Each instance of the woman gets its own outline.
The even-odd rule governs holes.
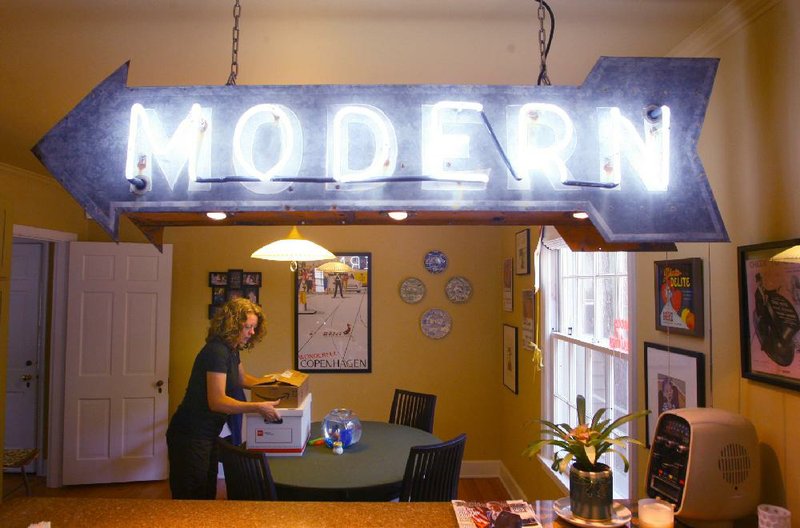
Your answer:
[[[210,323],[205,345],[195,359],[185,396],[171,420],[167,433],[168,452],[170,467],[170,486],[173,499],[216,499],[218,456],[215,440],[219,435],[228,414],[245,413],[258,413],[268,421],[279,420],[279,415],[274,406],[277,402],[262,401],[258,402],[239,401],[233,397],[237,388],[252,386],[264,380],[246,373],[240,361],[240,351],[251,347],[262,339],[266,332],[263,310],[248,299],[238,298],[230,301],[218,309]]]

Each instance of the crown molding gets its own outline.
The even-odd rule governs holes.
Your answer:
[[[5,173],[14,176],[18,176],[35,180],[42,183],[57,186],[61,189],[61,185],[53,177],[17,167],[6,163],[0,162],[0,174]]]
[[[670,57],[680,57],[685,56],[692,57],[708,55],[724,41],[755,20],[782,0],[733,0],[669,52]]]

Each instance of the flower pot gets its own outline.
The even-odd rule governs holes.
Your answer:
[[[612,516],[613,479],[612,470],[606,464],[596,464],[594,469],[589,470],[583,469],[574,464],[570,467],[570,510],[573,515],[580,518],[595,521],[610,520]]]

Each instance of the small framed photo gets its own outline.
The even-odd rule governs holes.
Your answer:
[[[702,259],[698,258],[655,261],[655,268],[656,328],[661,331],[666,331],[699,337],[704,336],[704,304]]]
[[[504,324],[503,327],[503,382],[505,386],[515,394],[518,394],[518,367],[517,340],[517,328],[513,326]]]
[[[227,272],[209,272],[209,287],[220,286],[227,286],[228,280],[227,282],[228,277]]]
[[[215,305],[211,304],[209,305],[208,306],[208,318],[211,319],[213,318],[217,311],[220,307],[220,305]]]
[[[530,274],[530,229],[524,229],[524,230],[517,232],[515,238],[515,254],[516,262],[515,273],[518,275]]]
[[[230,269],[227,273],[227,284],[228,288],[233,289],[240,289],[243,284],[243,270],[239,269]]]
[[[242,288],[242,297],[247,299],[256,304],[260,303],[259,302],[259,288],[255,286],[246,286]]]
[[[647,424],[647,447],[650,447],[659,415],[665,411],[680,408],[705,406],[705,361],[702,353],[645,342],[644,368],[645,372],[645,388],[647,407],[651,412],[646,418]]]
[[[800,239],[782,241],[738,247],[739,293],[742,375],[746,378],[794,390],[800,392],[800,289]]]
[[[228,288],[227,290],[226,301],[232,300],[233,299],[242,298],[244,297],[244,293],[243,289],[239,288],[239,289]]]
[[[503,310],[507,312],[513,312],[513,279],[514,275],[513,268],[513,259],[505,259],[503,262]]]
[[[227,297],[226,286],[212,286],[211,289],[212,298],[211,305],[220,305],[225,303]]]
[[[247,287],[248,286],[252,286],[261,287],[261,272],[243,272],[243,286]]]

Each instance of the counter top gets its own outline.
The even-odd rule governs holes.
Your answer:
[[[202,528],[216,528],[220,526],[272,526],[284,528],[336,528],[369,526],[414,527],[423,525],[440,528],[458,528],[457,522],[450,503],[379,503],[341,502],[262,502],[218,500],[194,501],[159,499],[50,498],[43,497],[19,497],[0,504],[0,526],[7,528],[26,528],[33,523],[50,520],[53,528],[104,528],[108,527],[151,528],[160,526]]]

